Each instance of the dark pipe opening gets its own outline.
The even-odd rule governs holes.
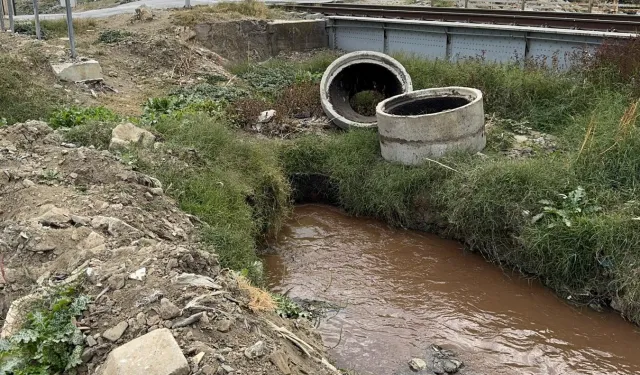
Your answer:
[[[394,115],[403,116],[420,115],[436,113],[461,107],[471,102],[470,100],[460,97],[446,96],[444,97],[438,97],[424,98],[407,101],[406,99],[394,106],[393,104],[385,111],[388,113]]]
[[[329,98],[336,112],[351,121],[367,123],[376,121],[375,113],[369,116],[358,113],[351,105],[351,99],[360,92],[365,91],[375,91],[381,94],[381,99],[397,95],[402,94],[402,84],[398,78],[390,71],[384,67],[376,64],[366,63],[362,63],[349,66],[341,71],[332,81],[329,88]]]

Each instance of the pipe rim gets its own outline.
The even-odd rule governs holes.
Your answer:
[[[469,87],[455,86],[449,86],[447,87],[440,87],[417,90],[394,96],[381,101],[376,107],[376,116],[383,116],[391,118],[413,118],[432,117],[466,108],[483,100],[483,94],[481,90]],[[447,96],[443,94],[430,95],[441,91],[447,91],[451,92],[458,91],[467,91],[476,97],[465,105],[446,110],[433,113],[414,115],[396,115],[387,112],[390,103],[409,97],[414,100],[418,100],[432,97]]]
[[[399,80],[403,94],[407,94],[413,90],[412,81],[410,76],[402,64],[392,57],[383,53],[375,51],[356,51],[340,56],[329,65],[323,74],[320,84],[321,104],[323,109],[329,120],[341,128],[346,129],[351,127],[360,128],[373,128],[377,127],[377,119],[376,115],[371,116],[372,122],[359,122],[348,119],[338,113],[330,100],[329,90],[331,82],[345,69],[356,64],[374,64],[390,70]]]

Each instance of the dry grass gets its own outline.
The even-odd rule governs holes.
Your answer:
[[[241,19],[245,18],[262,19],[268,19],[273,18],[273,12],[262,2],[254,0],[245,0],[236,2],[221,2],[214,5],[210,5],[196,6],[190,9],[177,11],[173,15],[173,22],[180,26],[193,26],[197,24],[209,21],[219,21]]]
[[[243,276],[238,276],[237,279],[239,289],[249,297],[250,299],[248,306],[251,311],[255,313],[259,312],[274,311],[277,306],[270,293],[266,291],[256,287],[251,284],[248,279]]]

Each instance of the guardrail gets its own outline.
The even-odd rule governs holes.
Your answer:
[[[441,59],[454,62],[460,60],[478,58],[488,61],[502,63],[517,63],[523,65],[528,61],[553,69],[561,70],[568,69],[575,61],[586,53],[592,53],[604,40],[612,38],[630,38],[636,34],[515,26],[429,21],[359,17],[330,16],[327,22],[330,48],[348,51],[369,50],[392,54],[396,53],[416,55],[429,59]]]
[[[354,16],[364,16],[382,18],[395,18],[440,21],[478,23],[527,26],[593,30],[606,31],[637,32],[640,28],[640,16],[557,12],[543,12],[504,10],[494,10],[451,8],[440,8],[417,6],[386,6],[371,4],[291,4],[281,6],[288,9],[322,13],[329,15]]]

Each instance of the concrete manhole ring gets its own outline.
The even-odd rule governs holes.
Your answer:
[[[485,147],[486,143],[483,102],[483,96],[480,90],[464,87],[445,87],[419,90],[389,98],[379,103],[376,108],[376,114],[378,121],[378,130],[382,157],[386,160],[409,165],[421,164],[427,158],[438,158],[451,151],[479,152]]]
[[[356,51],[342,56],[335,60],[324,72],[320,86],[322,107],[328,117],[338,126],[344,129],[352,127],[376,127],[376,115],[367,116],[356,112],[350,103],[352,97],[362,91],[372,90],[380,93],[386,98],[410,92],[413,88],[411,79],[405,68],[397,60],[383,53],[371,51]]]

